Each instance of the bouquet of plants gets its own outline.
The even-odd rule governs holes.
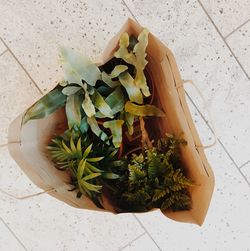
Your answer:
[[[64,130],[51,138],[45,152],[56,168],[68,174],[73,191],[80,200],[82,196],[86,196],[92,200],[98,208],[104,208],[103,197],[107,198],[116,212],[145,212],[157,207],[163,211],[168,210],[187,210],[191,208],[192,202],[188,188],[194,185],[185,172],[185,167],[181,158],[180,145],[185,145],[186,141],[179,136],[168,134],[156,137],[157,128],[152,128],[151,122],[159,117],[165,117],[164,111],[159,107],[155,106],[154,102],[157,98],[154,94],[154,86],[158,83],[152,83],[146,67],[148,62],[147,57],[148,32],[145,28],[138,37],[130,36],[126,32],[121,35],[118,48],[111,59],[103,65],[98,66],[84,56],[77,53],[71,49],[61,48],[60,60],[64,74],[64,80],[59,83],[57,87],[42,98],[29,109],[23,117],[23,125],[30,120],[42,118],[62,108],[65,112],[66,118]]]

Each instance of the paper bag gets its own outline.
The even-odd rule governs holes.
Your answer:
[[[154,86],[154,103],[165,111],[166,117],[160,119],[156,118],[151,126],[157,129],[158,134],[163,135],[167,132],[182,136],[187,142],[187,145],[181,147],[182,159],[187,172],[187,176],[197,184],[190,188],[192,200],[192,209],[188,211],[182,211],[174,212],[167,210],[164,215],[177,221],[193,223],[201,225],[205,218],[211,198],[214,186],[214,175],[206,158],[203,149],[195,147],[201,144],[200,140],[192,120],[185,98],[185,94],[182,85],[183,82],[180,75],[173,55],[170,50],[153,35],[149,33],[149,41],[147,49],[147,56],[148,64],[146,70],[149,75]],[[45,153],[45,149],[52,135],[59,130],[64,128],[66,119],[64,109],[61,109],[45,118],[36,120],[32,120],[22,126],[21,124],[23,113],[13,121],[9,129],[9,150],[11,155],[26,174],[37,186],[44,190],[48,190],[54,188],[50,195],[72,206],[80,208],[102,211],[113,211],[112,207],[108,200],[104,197],[105,210],[97,208],[92,201],[85,196],[81,198],[76,198],[75,192],[70,191],[69,178],[66,173],[56,169],[48,158]],[[103,54],[102,61],[97,64],[103,64],[113,57],[113,53],[117,49],[120,36],[125,31],[137,37],[143,28],[133,20],[129,19],[125,24],[120,31],[109,43]]]

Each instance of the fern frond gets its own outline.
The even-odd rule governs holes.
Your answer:
[[[163,171],[161,159],[158,155],[156,151],[152,150],[147,150],[146,154],[147,154],[148,165],[148,169],[147,170],[149,178],[152,179],[158,177]]]
[[[145,208],[150,209],[155,207],[159,207],[163,210],[169,209],[176,210],[183,210],[191,207],[191,198],[187,190],[187,188],[195,184],[185,176],[184,171],[179,153],[179,145],[184,143],[184,141],[173,136],[169,136],[169,138],[161,139],[158,143],[157,147],[145,150],[144,155],[133,155],[128,166],[129,171],[127,191],[123,192],[125,202],[122,203],[126,206],[126,202],[135,210],[145,210]],[[146,193],[148,197],[145,197],[144,193]]]
[[[132,210],[135,212],[146,211],[148,210],[148,206],[151,199],[151,197],[145,190],[141,189],[142,190],[138,190],[133,193],[124,193],[123,196],[125,199],[127,206],[129,206],[130,210]]]
[[[185,175],[184,177],[183,171],[182,173],[181,169],[178,169],[174,171],[173,178],[174,183],[178,184],[180,187],[185,188],[190,187],[188,186],[193,186],[194,184],[193,182],[189,180]]]
[[[163,203],[161,205],[161,210],[164,211],[170,208],[175,211],[178,210],[187,210],[191,208],[191,203],[190,196],[185,189],[181,191],[175,192],[170,193],[165,199]]]
[[[164,211],[168,209],[174,204],[175,200],[175,196],[172,194],[170,194],[167,198],[166,197],[164,201],[161,205],[160,208],[163,212]]]
[[[174,211],[185,210],[189,210],[191,207],[191,202],[190,195],[184,191],[180,191],[182,192],[178,192],[178,196],[176,196],[175,202],[171,207],[172,210]]]
[[[141,170],[140,168],[135,165],[130,165],[128,166],[129,172],[129,181],[133,183],[140,182],[138,181],[146,176],[146,175],[145,171]]]
[[[163,188],[165,189],[157,189],[154,191],[154,195],[153,196],[152,201],[155,202],[167,195],[170,191],[168,187]]]

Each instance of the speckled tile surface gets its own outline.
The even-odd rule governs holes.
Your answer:
[[[10,231],[5,225],[1,218],[0,219],[0,250],[5,251],[5,250],[12,251],[25,251],[25,248],[18,242]]]
[[[0,144],[7,143],[7,132],[9,124],[13,119],[36,101],[41,95],[37,89],[32,83],[31,81],[9,52],[5,52],[0,58],[0,113]]]
[[[6,48],[4,44],[3,45],[2,41],[0,41],[0,56],[6,49]]]
[[[113,0],[104,2],[100,0],[88,0],[80,1],[76,0],[66,1],[62,0],[54,1],[45,0],[45,1],[26,0],[22,1],[9,1],[5,0],[0,2],[0,14],[5,13],[1,15],[0,30],[0,35],[8,45],[33,78],[43,91],[47,91],[55,85],[54,83],[62,78],[62,74],[59,67],[58,56],[60,46],[67,46],[72,47],[88,55],[93,59],[99,56],[109,40],[118,30],[130,14],[125,7],[121,4],[121,0]]]
[[[227,41],[229,45],[232,49],[234,53],[246,71],[249,77],[250,75],[250,59],[249,61],[250,55],[250,21],[247,22],[247,23],[231,35],[227,38]]]
[[[96,213],[90,211],[72,208],[48,195],[44,195],[23,201],[18,201],[0,193],[0,214],[11,229],[15,230],[16,235],[23,243],[28,250],[42,251],[47,250],[59,251],[66,250],[94,250],[101,251],[118,250],[144,232],[132,214],[127,214],[117,216],[110,214]],[[0,188],[6,190],[11,193],[21,196],[35,193],[39,191],[23,173],[11,158],[6,148],[0,148]]]
[[[242,24],[248,19],[250,18],[250,1],[248,0],[229,0],[231,1],[223,0],[200,0],[200,1],[203,5],[208,13],[212,18],[218,28],[223,35],[224,36],[226,36],[231,32]]]
[[[163,251],[172,250],[170,251],[189,250],[216,250],[220,251],[249,250],[250,230],[249,218],[250,202],[250,188],[236,167],[225,153],[221,146],[219,144],[211,149],[206,151],[208,159],[214,171],[216,184],[211,204],[205,221],[202,227],[186,224],[178,223],[164,217],[158,212],[154,212],[147,214],[137,216]],[[205,133],[208,129],[199,116],[195,115],[196,126]],[[205,140],[206,135],[202,136]]]
[[[197,1],[166,1],[162,0],[155,2],[139,0],[125,0],[129,7],[141,24],[147,27],[167,45],[174,52],[183,79],[192,79],[203,92],[215,121],[218,135],[238,165],[242,164],[249,159],[249,150],[245,146],[245,137],[250,138],[250,122],[248,114],[250,103],[250,81],[245,75],[216,31]],[[193,91],[189,94],[199,107],[203,106],[198,96],[197,92]],[[234,122],[241,118],[241,126]],[[240,147],[241,151],[237,151]]]
[[[245,176],[249,183],[250,183],[250,160],[248,163],[241,168],[241,170]]]
[[[144,251],[142,250],[151,251],[159,251],[159,249],[150,237],[146,234],[144,234],[139,238],[123,249],[121,250],[124,251]]]
[[[49,196],[45,195],[24,201],[17,201],[0,193],[0,214],[7,226],[0,221],[0,250],[25,250],[16,238],[20,240],[27,250],[43,251],[48,250],[58,251],[93,250],[97,251],[144,250],[159,250],[157,245],[163,250],[179,251],[186,250],[250,251],[250,223],[249,219],[250,205],[250,166],[249,162],[239,170],[233,161],[239,166],[249,161],[250,148],[246,146],[246,139],[250,138],[250,122],[249,118],[250,96],[250,81],[227,47],[225,40],[249,76],[250,71],[249,60],[249,22],[223,40],[215,29],[214,23],[222,35],[226,36],[250,18],[250,0],[232,1],[189,0],[185,1],[175,0],[169,1],[125,0],[126,4],[121,0],[102,1],[100,0],[14,1],[1,0],[0,5],[0,36],[10,49],[0,57],[0,188],[19,196],[35,193],[40,191],[23,173],[11,158],[5,146],[1,146],[7,142],[7,129],[10,121],[42,95],[32,82],[32,78],[43,92],[47,92],[62,75],[58,61],[58,46],[69,46],[89,55],[91,59],[98,58],[108,41],[119,29],[128,17],[134,16],[140,23],[148,28],[173,50],[183,79],[192,79],[202,91],[206,99],[214,119],[221,143],[206,152],[215,174],[216,186],[206,221],[202,227],[174,222],[164,217],[161,213],[156,212],[136,215],[143,225],[143,228],[131,214],[117,215],[105,214],[72,208]],[[204,145],[213,142],[213,135],[193,105],[193,102],[207,119],[207,113],[200,99],[192,86],[186,85],[186,90],[193,99],[188,101],[198,131]],[[0,40],[0,55],[6,48]],[[213,24],[207,14],[212,18]]]

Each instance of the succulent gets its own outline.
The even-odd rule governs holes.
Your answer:
[[[105,143],[100,142],[93,147],[95,143],[90,143],[90,138],[86,135],[81,135],[80,131],[76,132],[75,129],[66,131],[63,135],[52,138],[51,143],[47,146],[49,156],[53,161],[58,169],[61,170],[70,172],[71,178],[71,183],[75,189],[78,189],[77,197],[81,197],[84,194],[92,199],[98,207],[102,207],[101,197],[102,187],[102,179],[118,179],[120,176],[112,171],[108,166],[112,166],[117,152],[115,148],[106,146]]]

